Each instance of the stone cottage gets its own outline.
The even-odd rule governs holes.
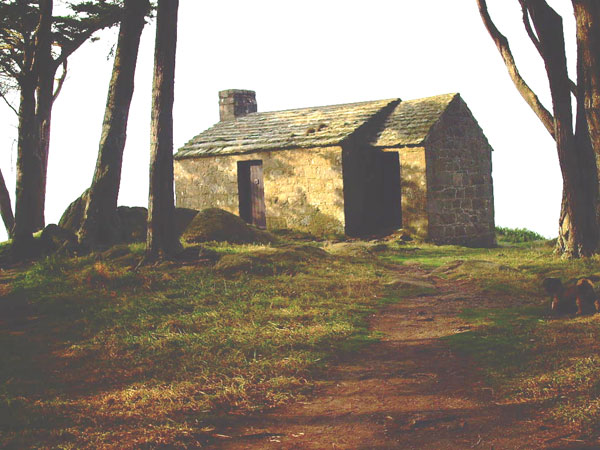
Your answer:
[[[251,224],[272,229],[289,228],[307,230],[317,234],[336,233],[358,236],[402,228],[435,243],[487,246],[495,244],[491,148],[476,120],[458,93],[407,101],[394,99],[258,113],[254,91],[228,90],[219,93],[221,121],[192,139],[175,154],[175,177],[177,206],[198,209],[218,207],[239,215]]]

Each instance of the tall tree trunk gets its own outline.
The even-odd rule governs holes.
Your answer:
[[[597,158],[600,158],[600,3],[596,0],[573,0],[577,29],[578,63],[578,86],[582,88],[582,96],[577,95],[584,102],[590,137]]]
[[[600,2],[593,0],[572,0],[576,19],[577,31],[578,75],[578,102],[584,106],[584,111],[587,121],[589,136],[594,151],[597,173],[600,180]],[[600,203],[596,214],[600,220]]]
[[[54,77],[56,71],[51,51],[52,47],[52,36],[51,32],[53,12],[53,0],[39,0],[40,12],[40,22],[37,33],[36,52],[36,67],[35,71],[38,77],[36,93],[36,118],[38,130],[39,142],[37,152],[41,162],[38,173],[35,179],[36,185],[36,200],[34,226],[35,231],[41,229],[46,225],[44,216],[47,174],[48,154],[50,139],[50,125],[54,83]]]
[[[0,170],[0,214],[2,218],[4,224],[9,238],[12,238],[13,232],[14,222],[14,218],[11,203],[9,192],[8,192],[2,172]]]
[[[519,0],[523,11],[523,22],[528,34],[544,61],[549,81],[553,104],[553,115],[549,113],[519,74],[507,40],[495,26],[489,14],[486,0],[476,0],[482,19],[504,60],[514,84],[556,142],[563,181],[563,195],[559,225],[559,237],[557,245],[557,252],[570,257],[586,256],[598,251],[600,238],[599,215],[600,208],[598,179],[599,157],[597,136],[590,118],[591,100],[583,100],[587,92],[593,92],[589,85],[594,85],[597,100],[595,112],[597,118],[598,92],[598,60],[600,56],[597,34],[591,39],[586,39],[589,46],[586,54],[579,35],[592,34],[589,30],[597,26],[597,21],[583,20],[579,15],[586,9],[597,20],[600,6],[596,0],[573,0],[578,24],[578,87],[568,77],[562,18],[543,0]],[[577,97],[578,103],[575,132],[573,130],[573,110],[571,102],[571,92]],[[593,82],[582,82],[586,73],[591,68],[594,73],[588,74]],[[531,27],[533,21],[536,32]]]
[[[150,178],[148,217],[147,257],[151,259],[157,257],[161,252],[167,256],[175,254],[182,250],[175,227],[174,217],[173,166],[173,112],[178,9],[179,0],[158,0],[153,89],[152,98]]]
[[[47,177],[48,161],[50,141],[51,123],[52,101],[52,95],[53,83],[49,86],[38,86],[38,92],[37,99],[38,101],[36,117],[39,129],[39,142],[38,151],[41,162],[38,184],[36,203],[36,209],[35,228],[38,230],[44,228],[45,224],[45,205],[47,182]],[[50,100],[46,99],[48,91],[50,94]]]
[[[597,165],[597,154],[595,155],[590,137],[584,102],[578,100],[575,135],[575,143],[578,174],[575,180],[581,200],[580,205],[587,205],[580,215],[586,215],[591,220],[584,222],[592,228],[585,231],[584,235],[598,247],[599,233],[597,222],[599,217],[600,202],[598,201],[599,193],[599,181]],[[561,204],[561,210],[559,222],[559,234],[557,242],[556,253],[570,256],[571,234],[572,226],[568,208],[569,203],[563,188],[563,198]],[[578,84],[577,89],[580,93],[577,98],[583,98],[583,84]],[[594,214],[594,203],[596,207],[595,211],[596,221],[592,221]],[[587,256],[586,252],[578,256]],[[579,63],[579,69],[583,66]]]
[[[20,98],[18,136],[17,174],[16,187],[15,222],[13,236],[13,254],[16,259],[26,258],[32,254],[34,241],[32,234],[35,230],[34,222],[36,215],[35,207],[36,201],[37,176],[41,162],[37,150],[39,140],[35,117],[35,79],[32,75],[22,77],[20,81]]]
[[[100,245],[109,245],[119,241],[119,223],[117,215],[117,203],[120,184],[123,153],[126,140],[126,132],[130,105],[134,89],[134,79],[140,39],[145,22],[145,16],[150,7],[149,0],[125,0],[124,5],[123,19],[121,23],[112,76],[109,89],[96,167],[84,213],[84,217],[78,236],[80,244],[85,248],[91,248]]]
[[[567,235],[563,235],[559,241],[565,246],[559,249],[568,257],[589,256],[597,251],[599,234],[597,211],[598,186],[594,155],[587,132],[587,124],[582,122],[581,109],[578,109],[576,130],[577,134],[573,132],[573,115],[571,103],[571,84],[568,76],[562,19],[544,0],[526,0],[539,40],[540,48],[548,76],[553,105],[555,128],[555,137],[563,180],[565,216],[570,226]],[[565,230],[561,225],[559,232]]]

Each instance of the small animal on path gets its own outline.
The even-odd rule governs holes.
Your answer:
[[[578,315],[600,312],[600,300],[596,294],[592,283],[589,279],[585,278],[580,279],[573,285],[565,287],[559,278],[547,278],[543,280],[542,285],[546,291],[551,297],[552,302],[551,307],[552,312],[558,314],[569,314],[574,313]]]

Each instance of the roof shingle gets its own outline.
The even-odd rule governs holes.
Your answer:
[[[218,123],[196,136],[183,146],[175,155],[176,159],[246,153],[257,151],[318,147],[338,145],[387,106],[393,107],[392,102],[400,102],[386,119],[385,125],[374,137],[372,143],[377,146],[397,146],[419,144],[426,138],[430,128],[439,118],[445,109],[457,94],[448,94],[424,99],[402,102],[398,99],[392,99],[270,112],[257,112],[232,120]]]
[[[373,144],[378,147],[389,147],[419,145],[426,139],[432,127],[440,118],[443,113],[454,99],[459,95],[454,93],[414,100],[404,101],[399,104],[389,116],[381,130],[375,138]]]
[[[253,113],[230,121],[220,122],[193,138],[177,152],[176,158],[252,152],[258,150],[273,150],[303,147],[308,148],[339,144],[380,110],[397,99],[384,100],[270,112]]]

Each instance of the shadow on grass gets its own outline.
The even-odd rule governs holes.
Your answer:
[[[526,370],[531,370],[531,363],[536,358],[535,331],[544,312],[543,308],[535,307],[512,307],[514,308],[474,309],[467,309],[460,315],[476,327],[475,330],[449,336],[443,339],[454,349],[476,361],[486,372],[489,380],[496,386],[508,377],[518,376],[517,374]]]
[[[80,259],[47,258],[21,273],[4,286],[0,298],[0,410],[0,444],[20,448],[76,442],[75,447],[97,441],[139,438],[175,442],[198,427],[209,413],[256,410],[285,403],[309,390],[314,371],[333,355],[354,350],[373,341],[366,324],[367,316],[378,308],[382,294],[376,262],[356,262],[309,256],[322,250],[287,248],[275,251],[263,248],[260,254],[261,270],[257,273],[242,271],[224,276],[205,263],[182,265],[168,262],[133,273],[128,266],[93,256]],[[240,248],[237,254],[256,252],[255,248]],[[231,248],[218,248],[221,254],[232,254]],[[96,431],[86,432],[92,422]]]

